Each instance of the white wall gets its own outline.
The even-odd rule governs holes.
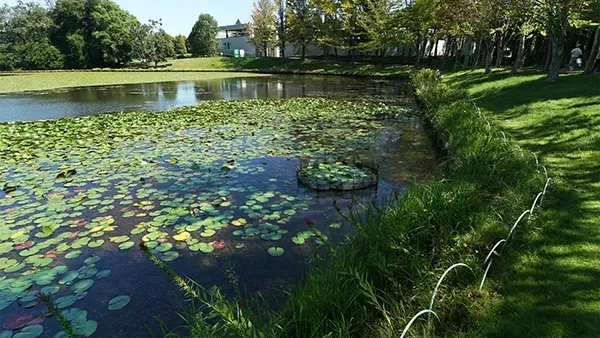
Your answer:
[[[256,47],[250,42],[249,42],[247,37],[231,37],[227,38],[218,39],[219,43],[217,51],[224,54],[224,55],[233,56],[235,49],[241,49],[245,50],[245,56],[252,57],[256,55]]]

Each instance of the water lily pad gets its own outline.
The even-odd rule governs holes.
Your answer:
[[[99,240],[92,241],[88,243],[88,247],[93,248],[97,248],[102,246],[105,242],[106,241],[101,239]]]
[[[111,270],[110,269],[106,269],[106,270],[99,271],[96,275],[97,278],[100,279],[105,278],[111,274]]]
[[[125,242],[129,240],[129,237],[127,236],[118,236],[116,237],[112,237],[111,236],[110,241],[117,244]]]
[[[75,251],[70,252],[64,256],[66,257],[64,258],[70,259],[74,259],[78,257],[82,254],[82,251],[77,250]]]
[[[98,263],[101,259],[101,257],[97,256],[92,256],[88,258],[83,262],[88,265],[89,265]]]
[[[119,249],[121,250],[125,250],[129,249],[135,245],[135,243],[131,241],[130,241],[119,244]]]
[[[205,237],[211,237],[215,235],[216,233],[216,231],[211,229],[207,229],[205,230],[200,235],[200,236]]]
[[[165,242],[167,243],[162,243],[155,248],[156,251],[161,252],[166,252],[172,249],[173,245],[171,243]]]
[[[43,326],[39,325],[31,325],[33,326],[28,326],[24,328],[18,333],[13,336],[13,338],[35,338],[41,336],[44,331],[44,330]]]
[[[60,287],[58,286],[47,286],[41,289],[41,293],[45,295],[52,295],[56,293],[60,290]]]
[[[58,309],[63,309],[68,307],[74,304],[77,300],[75,296],[74,295],[71,295],[67,296],[61,297],[55,300],[55,305],[56,305]]]
[[[178,258],[179,257],[179,253],[175,251],[171,251],[164,253],[162,256],[163,261],[169,262],[174,260]]]
[[[200,251],[204,253],[210,253],[214,251],[214,247],[207,243],[201,242],[189,247],[191,251]]]
[[[130,297],[125,295],[121,295],[114,298],[109,301],[108,308],[109,310],[114,311],[122,309],[130,303],[131,299]]]
[[[268,250],[269,255],[273,256],[274,257],[278,257],[283,255],[284,253],[284,249],[280,247],[270,247]]]
[[[245,225],[246,223],[247,225],[247,221],[245,219],[241,218],[238,219],[233,221],[232,220],[232,225],[240,227]]]
[[[59,284],[63,285],[66,284],[67,284],[74,280],[78,278],[79,274],[79,272],[77,271],[69,271],[59,280]]]
[[[178,241],[185,241],[191,237],[191,234],[189,232],[183,231],[185,232],[182,232],[177,235],[173,236],[173,240],[174,239]]]
[[[92,336],[96,331],[98,327],[98,323],[97,322],[92,320],[87,320],[83,326],[79,325],[80,326],[75,326],[74,329],[75,333],[81,336],[88,337]]]
[[[94,283],[95,282],[91,279],[87,279],[83,280],[74,284],[71,289],[72,289],[73,292],[77,294],[81,294],[89,289]]]
[[[292,242],[295,244],[300,245],[304,244],[306,240],[304,239],[306,238],[296,236],[292,238]]]

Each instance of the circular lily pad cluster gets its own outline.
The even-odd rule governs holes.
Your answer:
[[[323,163],[305,166],[298,171],[298,177],[299,181],[313,189],[320,190],[339,190],[346,191],[364,189],[378,184],[378,176],[376,170],[367,167],[354,164],[346,164],[342,162],[336,162],[329,164]]]

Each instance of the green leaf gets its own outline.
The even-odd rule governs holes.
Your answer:
[[[131,299],[130,297],[125,295],[121,295],[114,298],[109,301],[108,308],[109,310],[114,311],[122,309],[130,303]]]
[[[39,325],[31,325],[33,326],[28,326],[24,328],[18,333],[13,336],[13,338],[36,338],[40,336],[44,331],[44,330],[43,326]]]
[[[274,257],[278,257],[283,255],[284,253],[284,249],[280,247],[270,247],[268,250],[269,255],[273,256]]]

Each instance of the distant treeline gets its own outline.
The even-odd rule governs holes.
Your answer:
[[[142,65],[156,64],[176,55],[185,55],[187,51],[187,42],[184,36],[173,37],[164,31],[160,20],[152,20],[147,24],[142,24],[132,15],[118,6],[115,2],[108,0],[58,0],[45,7],[33,2],[26,2],[19,1],[17,5],[0,7],[0,70],[28,69],[78,69],[89,68],[122,67],[137,59]]]

